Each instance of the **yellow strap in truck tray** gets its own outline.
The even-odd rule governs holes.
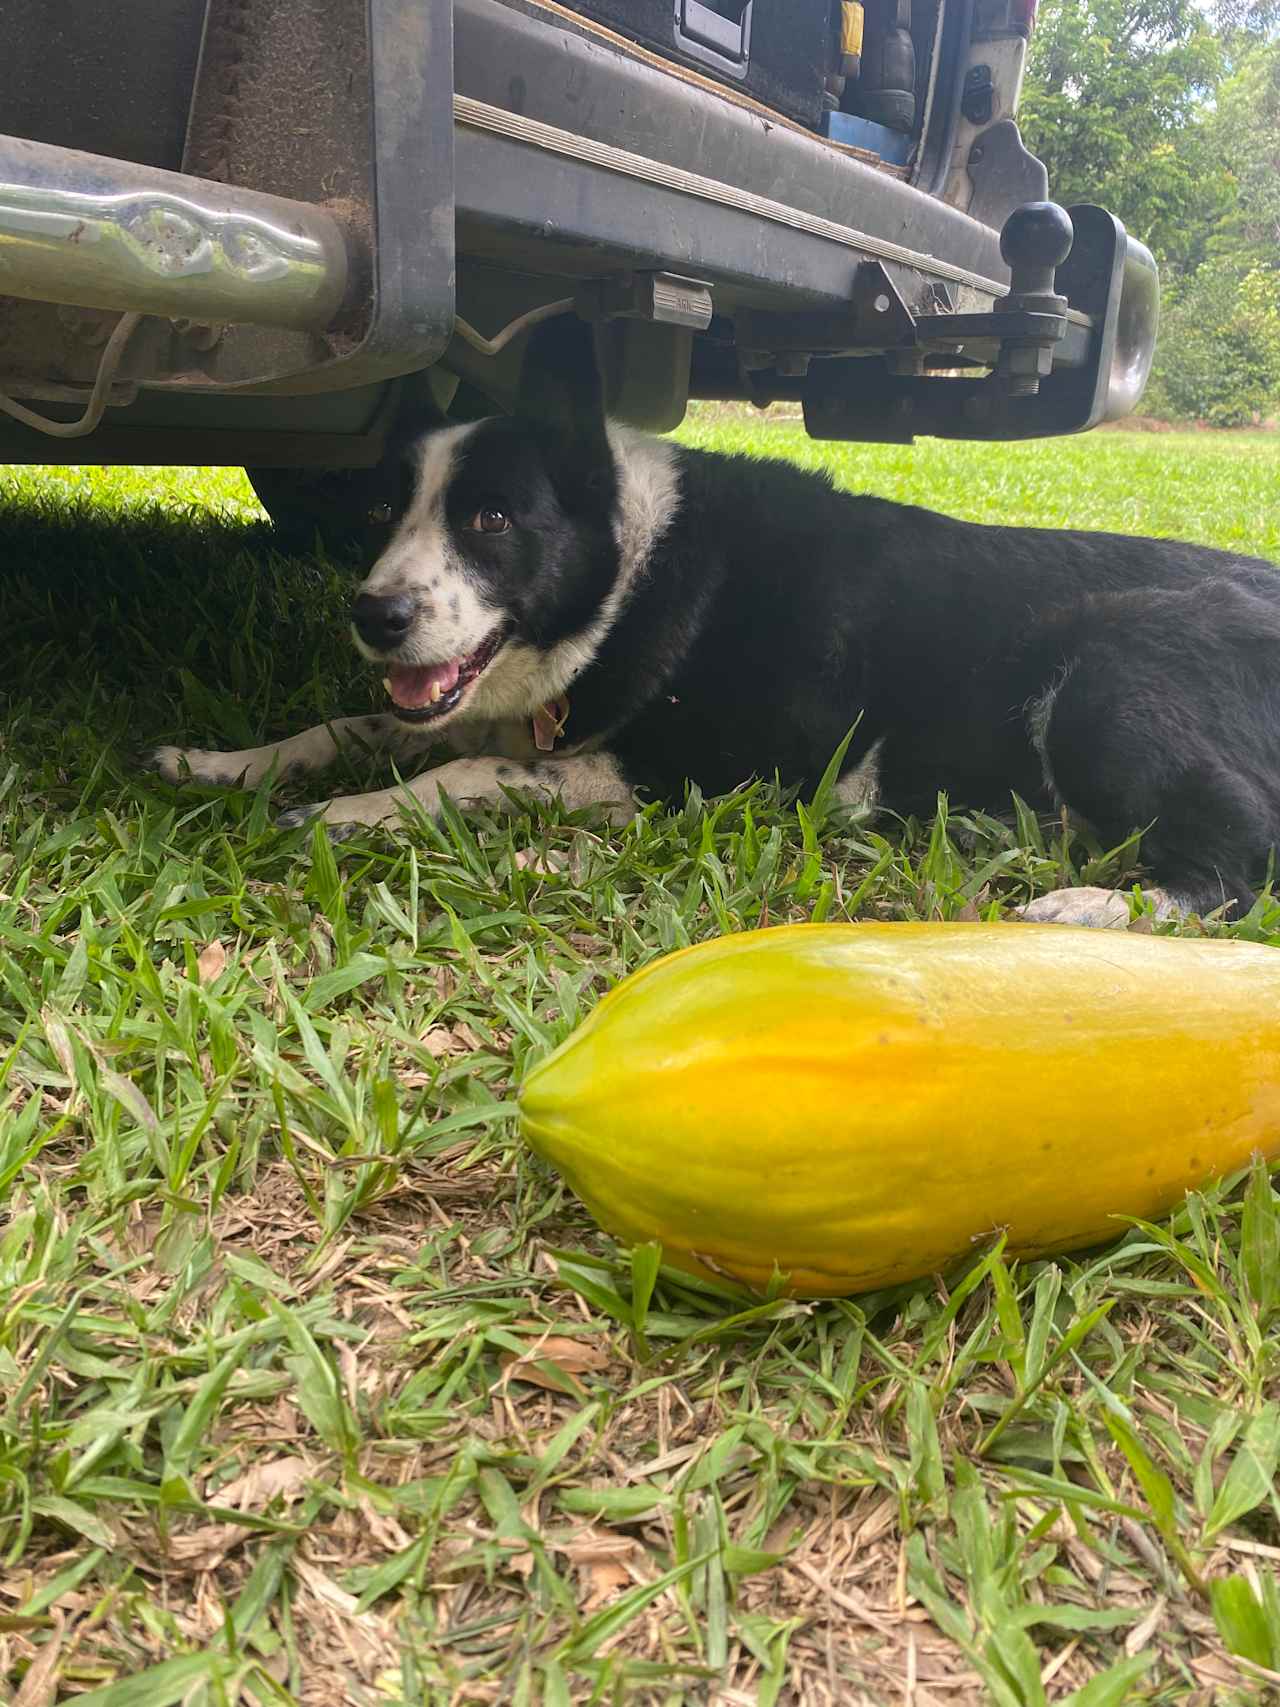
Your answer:
[[[860,56],[863,48],[864,22],[864,7],[860,0],[842,0],[841,11],[841,54],[847,56]]]

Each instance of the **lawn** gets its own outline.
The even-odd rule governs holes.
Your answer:
[[[1279,1684],[1280,1218],[1265,1174],[1192,1198],[1173,1224],[1069,1263],[1011,1266],[993,1249],[963,1276],[857,1301],[752,1303],[664,1274],[653,1294],[515,1133],[511,1101],[521,1073],[624,972],[686,941],[793,918],[989,916],[1065,879],[1112,880],[1134,861],[1020,816],[1014,828],[943,802],[932,824],[832,820],[815,857],[794,806],[765,789],[643,817],[621,834],[582,813],[475,819],[330,846],[321,832],[274,832],[265,795],[176,792],[133,768],[136,750],[160,740],[235,746],[374,703],[341,629],[348,567],[279,556],[240,475],[216,471],[8,470],[0,479],[5,547],[0,603],[6,713],[0,748],[0,1684],[21,1707],[441,1703],[961,1704],[1258,1702]],[[797,428],[705,411],[683,436],[797,456],[850,484],[976,517],[1174,533],[1280,557],[1280,440],[1261,436],[1116,434],[1019,448],[812,446]],[[1280,943],[1280,908],[1264,903],[1234,931]]]

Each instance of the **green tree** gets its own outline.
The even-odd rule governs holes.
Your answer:
[[[1216,0],[1213,10],[1216,31],[1231,43],[1236,43],[1242,38],[1265,38],[1280,25],[1280,0]]]
[[[1187,280],[1178,282],[1163,308],[1156,364],[1144,403],[1146,412],[1166,417],[1200,419],[1217,426],[1246,425],[1280,410],[1280,268],[1255,268],[1242,275],[1233,259],[1219,258],[1206,262]]]
[[[1021,123],[1028,144],[1047,164],[1051,192],[1058,201],[1096,200],[1120,216],[1133,233],[1151,245],[1161,265],[1164,293],[1159,348],[1145,407],[1151,412],[1233,426],[1280,412],[1280,0],[1044,0],[1029,60]]]
[[[1221,85],[1214,108],[1205,121],[1205,135],[1226,173],[1231,193],[1229,205],[1208,236],[1208,258],[1191,275],[1168,275],[1157,359],[1145,406],[1152,413],[1204,419],[1217,425],[1237,425],[1280,413],[1280,42],[1257,36],[1236,38],[1234,73]]]
[[[1216,256],[1234,257],[1243,268],[1280,268],[1280,40],[1261,40],[1252,45],[1242,56],[1239,67],[1218,91],[1216,110],[1208,124],[1209,138],[1230,176],[1232,204],[1211,237],[1211,249]]]
[[[1051,194],[1060,202],[1097,201],[1117,214],[1166,263],[1183,270],[1193,268],[1206,255],[1209,236],[1232,202],[1232,184],[1206,122],[1212,98],[1225,69],[1223,46],[1194,0],[1044,0],[1033,37],[1019,122],[1028,145],[1047,164]]]

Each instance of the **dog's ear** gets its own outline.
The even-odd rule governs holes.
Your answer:
[[[543,460],[561,501],[572,514],[604,520],[609,514],[616,496],[616,478],[607,436],[604,397],[592,325],[566,313],[533,329],[526,350],[515,412],[539,431]]]
[[[571,438],[603,438],[605,425],[604,400],[593,327],[570,313],[558,316],[534,328],[527,342],[516,406],[518,414],[535,423],[553,426]]]
[[[411,397],[402,404],[394,419],[389,436],[389,449],[399,456],[409,454],[430,434],[450,425],[450,420],[430,394],[422,393]]]

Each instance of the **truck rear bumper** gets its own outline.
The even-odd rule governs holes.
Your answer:
[[[717,318],[695,351],[692,396],[760,396],[736,360],[741,315],[763,310],[818,315],[850,305],[861,268],[879,266],[916,320],[945,309],[982,315],[1008,287],[996,230],[802,131],[692,89],[582,33],[493,0],[342,0],[333,27],[367,13],[367,39],[338,31],[347,50],[312,57],[332,72],[334,101],[365,85],[369,123],[358,140],[320,137],[282,166],[280,136],[297,132],[279,88],[281,35],[311,0],[210,0],[209,14],[270,20],[273,31],[243,32],[234,53],[207,29],[188,136],[187,175],[15,139],[0,139],[0,295],[9,295],[4,347],[15,357],[0,386],[75,410],[76,388],[93,372],[43,302],[151,314],[147,354],[127,377],[142,388],[129,413],[115,408],[85,446],[104,461],[236,459],[277,466],[366,466],[378,460],[396,411],[390,380],[413,393],[438,357],[501,405],[511,392],[520,346],[488,359],[450,343],[456,282],[469,318],[491,331],[572,282],[643,270],[672,272],[710,286]],[[1074,430],[1132,409],[1151,359],[1156,281],[1145,252],[1111,227],[1078,244],[1068,294],[1075,315],[1041,394],[988,414],[964,404],[973,381],[902,380],[877,388],[878,360],[813,360],[813,380],[772,394],[803,397],[814,434],[858,438],[938,432],[999,439]],[[0,458],[41,460],[49,445],[30,429],[0,422]],[[203,347],[164,323],[231,322],[235,335]],[[337,157],[351,167],[345,196],[329,170]],[[803,347],[792,344],[787,373],[803,373]]]
[[[317,331],[331,322],[343,303],[349,272],[346,240],[336,220],[321,207],[133,163],[8,136],[0,138],[0,294],[31,300],[208,322],[236,322]]]

